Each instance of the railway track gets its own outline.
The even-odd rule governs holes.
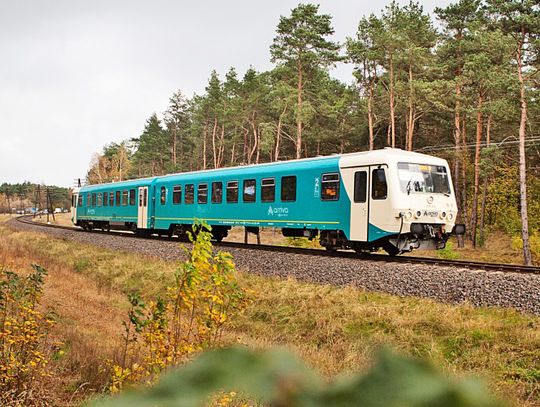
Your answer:
[[[540,267],[500,263],[488,263],[475,261],[461,260],[450,260],[412,256],[400,256],[392,257],[385,254],[360,254],[350,251],[337,251],[331,252],[318,249],[301,248],[260,244],[248,244],[232,242],[221,242],[214,245],[226,248],[228,247],[242,249],[247,249],[298,254],[305,254],[314,256],[357,259],[379,262],[419,264],[439,266],[455,267],[472,270],[481,270],[494,272],[509,273],[540,274]],[[36,222],[32,221],[32,215],[25,215],[15,218],[19,222],[29,224],[41,227],[62,229],[84,233],[93,233],[114,235],[132,238],[143,239],[173,241],[179,241],[175,238],[154,236],[138,236],[129,232],[117,231],[107,231],[95,230],[91,232],[86,232],[77,227],[48,224]]]

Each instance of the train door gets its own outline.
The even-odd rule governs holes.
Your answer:
[[[347,168],[342,171],[343,175],[343,181],[346,189],[351,200],[350,223],[350,234],[349,239],[352,241],[367,241],[368,235],[369,200],[368,197],[369,173],[369,167],[359,167]]]
[[[73,193],[72,196],[71,215],[71,219],[73,224],[76,224],[77,222],[77,213],[78,201],[79,194],[77,193]]]
[[[388,165],[378,165],[376,166],[370,166],[369,181],[369,218],[368,241],[374,241],[393,233],[388,231],[394,228],[395,219],[393,214],[389,192],[388,184],[387,180],[389,176]]]
[[[138,208],[137,229],[146,229],[148,226],[148,187],[138,187]]]

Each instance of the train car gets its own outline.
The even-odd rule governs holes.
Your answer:
[[[163,234],[183,236],[190,230],[195,219],[205,220],[211,226],[214,237],[218,241],[226,237],[232,226],[243,226],[255,231],[262,227],[280,228],[284,236],[303,236],[311,239],[319,236],[321,245],[330,250],[353,249],[359,252],[370,252],[382,248],[393,255],[419,248],[428,249],[442,249],[450,235],[464,233],[464,226],[456,224],[457,206],[447,162],[432,156],[388,148],[373,151],[176,174],[115,183],[85,186],[74,192],[73,223],[85,229],[127,228],[141,234]]]

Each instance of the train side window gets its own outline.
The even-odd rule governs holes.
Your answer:
[[[243,185],[243,201],[249,203],[255,202],[256,200],[256,180],[254,179],[247,179],[249,180],[244,180]]]
[[[89,207],[91,206],[91,195],[89,192],[86,196],[86,206]]]
[[[367,171],[359,171],[355,172],[354,181],[354,202],[359,203],[365,203],[367,200]]]
[[[79,207],[83,205],[83,197],[81,193],[78,197],[78,205]]]
[[[281,178],[281,200],[284,202],[292,202],[296,201],[296,195],[297,181],[296,176],[285,176]]]
[[[103,195],[103,206],[108,206],[109,198],[109,194],[108,192],[104,192]]]
[[[125,190],[123,191],[122,192],[122,206],[127,206],[128,202],[128,192],[129,191]]]
[[[226,199],[227,203],[237,203],[238,201],[238,181],[228,181],[227,184]]]
[[[185,203],[188,204],[193,204],[194,202],[194,184],[186,184],[185,189]]]
[[[98,193],[97,198],[97,206],[100,207],[102,206],[102,193]]]
[[[165,186],[162,186],[161,189],[160,197],[160,201],[161,205],[165,205],[166,203],[167,190]]]
[[[208,201],[208,184],[204,183],[200,184],[198,184],[197,199],[198,204],[206,204]]]
[[[115,203],[114,198],[114,192],[110,192],[109,195],[109,206],[113,207]]]
[[[131,189],[129,192],[129,205],[131,206],[135,206],[136,202],[136,193],[135,189]]]
[[[97,197],[96,193],[92,193],[92,207],[95,207],[97,202]]]
[[[372,170],[372,199],[377,200],[383,200],[387,198],[387,183],[385,174],[385,170],[382,168]]]
[[[324,200],[334,201],[339,199],[340,179],[338,173],[332,173],[328,174],[322,174],[322,180],[321,187],[322,185],[321,194],[321,199]]]
[[[273,178],[265,178],[267,179],[262,179],[261,184],[261,201],[264,202],[274,202],[275,200],[275,179]]]
[[[214,203],[218,203],[218,204],[222,203],[222,190],[223,186],[222,182],[213,182],[212,185],[212,195],[211,202]]]
[[[174,186],[173,187],[173,204],[181,204],[182,190],[182,189],[181,185],[176,185]]]
[[[116,191],[116,206],[120,206],[121,204],[121,191]]]

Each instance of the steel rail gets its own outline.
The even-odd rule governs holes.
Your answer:
[[[464,260],[453,260],[403,255],[405,256],[391,256],[383,254],[361,254],[351,251],[328,251],[319,249],[303,248],[262,244],[257,244],[230,242],[215,242],[214,246],[236,248],[241,249],[260,250],[296,254],[364,260],[392,263],[427,264],[432,264],[438,266],[455,267],[472,270],[480,270],[494,272],[512,273],[535,274],[540,275],[540,267],[515,264],[499,263],[492,263]],[[178,242],[179,238],[166,237],[157,235],[145,236],[140,236],[129,232],[119,231],[103,231],[97,229],[87,233],[96,233],[135,238]],[[28,219],[33,215],[24,215],[14,218],[19,222],[30,224],[36,226],[62,229],[84,233],[83,229],[76,227],[51,224],[37,222]]]

